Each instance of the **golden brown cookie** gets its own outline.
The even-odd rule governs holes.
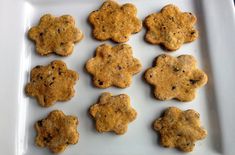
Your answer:
[[[158,56],[155,63],[157,65],[152,68],[150,68],[146,71],[145,76],[146,81],[155,87],[154,94],[157,99],[162,100],[167,100],[175,98],[181,101],[190,101],[194,99],[196,94],[195,93],[196,89],[206,84],[207,82],[207,76],[203,71],[196,68],[196,61],[194,57],[189,55],[183,55],[179,56],[176,58],[169,55],[163,54]]]
[[[201,140],[205,138],[207,134],[207,132],[205,129],[201,128],[200,121],[200,114],[195,111],[191,109],[184,111],[181,110],[175,107],[171,107],[167,109],[166,109],[163,116],[157,119],[154,123],[154,129],[160,134],[161,138],[161,144],[165,147],[170,147],[170,148],[174,147],[179,149],[185,152],[190,152],[193,150],[196,141]]]
[[[121,94],[116,96],[112,96],[110,93],[104,92],[99,99],[98,103],[97,103],[90,107],[89,112],[90,114],[94,119],[96,123],[96,130],[99,132],[107,132],[112,131],[119,135],[124,134],[127,130],[128,126],[128,122],[129,123],[136,119],[137,113],[130,105],[130,100],[129,96],[125,94]]]
[[[141,69],[141,64],[138,59],[132,57],[132,50],[130,46],[126,44],[120,44],[113,47],[112,46],[107,44],[102,44],[104,45],[100,45],[96,50],[96,53],[95,57],[90,59],[86,64],[86,68],[89,73],[93,75],[93,82],[95,86],[101,88],[105,88],[109,87],[113,85],[122,88],[128,87],[131,83],[132,79],[132,75],[137,74]]]
[[[52,106],[54,102],[59,101],[66,101],[70,99],[74,96],[74,89],[73,87],[78,79],[78,75],[75,71],[69,70],[68,70],[66,65],[63,61],[57,60],[53,61],[48,65],[46,66],[37,66],[31,70],[30,79],[30,83],[27,84],[25,90],[27,95],[32,96],[37,98],[38,102],[41,106],[46,107]]]
[[[93,28],[93,34],[94,38],[95,38],[102,41],[110,39],[116,42],[121,43],[125,42],[129,40],[130,35],[136,33],[140,31],[142,27],[142,22],[136,17],[137,11],[136,7],[132,4],[128,3],[121,6],[117,3],[115,1],[109,0],[105,2],[104,2],[100,9],[89,14],[89,22],[92,24]]]
[[[47,14],[42,16],[38,25],[38,26],[33,27],[29,30],[28,34],[29,38],[35,42],[36,44],[36,51],[41,55],[47,55],[54,52],[55,53],[61,56],[67,56],[71,54],[73,50],[74,46],[74,43],[76,43],[80,41],[83,37],[82,33],[79,29],[75,27],[75,22],[72,16],[68,15],[64,15],[59,17],[55,17],[49,14]]]
[[[145,36],[146,41],[147,41],[152,44],[159,44],[163,45],[166,49],[173,51],[179,49],[183,43],[191,42],[197,39],[198,35],[198,31],[193,27],[196,22],[197,18],[192,13],[186,12],[181,12],[177,6],[170,4],[161,9],[163,10],[159,13],[154,13],[146,17],[144,23],[148,31],[147,32]]]
[[[77,143],[79,138],[79,134],[77,131],[77,127],[79,122],[77,118],[78,117],[66,115],[61,111],[57,110],[54,110],[45,118],[36,122],[35,127],[37,134],[35,141],[36,145],[40,147],[47,147],[54,153],[60,153],[64,151],[69,144],[75,144]]]

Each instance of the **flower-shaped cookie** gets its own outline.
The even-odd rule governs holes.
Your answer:
[[[171,147],[169,148],[175,147],[185,152],[191,152],[193,149],[197,140],[201,140],[205,138],[207,134],[207,131],[200,126],[200,114],[195,111],[191,109],[184,111],[181,110],[175,107],[171,107],[167,109],[166,109],[164,113],[163,117],[158,118],[154,123],[154,129],[158,132],[160,133],[161,139],[161,144],[165,147]]]
[[[147,82],[155,86],[155,90],[154,91],[155,97],[161,100],[168,100],[174,98],[175,98],[181,101],[190,101],[194,99],[195,97],[195,90],[200,87],[206,84],[207,82],[207,75],[202,71],[196,68],[196,61],[193,56],[187,55],[181,55],[176,58],[169,55],[163,54],[162,55],[158,56],[156,60],[156,66],[147,70],[145,74],[145,78]]]
[[[105,2],[104,2],[100,9],[96,11],[93,11],[89,16],[89,21],[92,25],[94,29],[93,30],[93,36],[97,39],[102,41],[106,40],[111,39],[116,42],[121,43],[128,41],[130,35],[136,33],[140,31],[142,27],[142,22],[136,17],[137,11],[136,7],[132,4],[128,3],[121,6],[114,1],[109,0]]]
[[[64,15],[59,17],[55,17],[49,14],[45,14],[47,15],[42,16],[40,20],[39,25],[31,28],[28,33],[29,38],[35,42],[36,44],[36,51],[41,55],[47,55],[54,52],[55,53],[61,56],[66,56],[71,54],[73,50],[74,46],[74,43],[78,42],[83,38],[83,34],[82,33],[79,29],[75,27],[75,22],[72,16],[68,15]]]
[[[102,94],[98,102],[99,103],[97,103],[90,107],[89,112],[91,116],[95,119],[96,125],[96,130],[99,132],[107,132],[112,131],[119,135],[124,134],[127,130],[128,126],[128,122],[129,123],[136,119],[137,113],[130,105],[130,100],[129,96],[125,94],[121,94],[116,96],[112,96],[111,94],[106,92]]]
[[[148,30],[145,36],[146,41],[147,41],[152,44],[159,44],[163,45],[166,49],[173,51],[179,49],[182,44],[185,43],[195,41],[198,36],[198,32],[193,26],[196,22],[196,16],[192,15],[192,13],[185,12],[181,12],[178,7],[175,6],[171,4],[166,6],[162,9],[160,13],[156,13],[152,14],[147,17],[146,18],[144,22],[146,27]]]
[[[47,147],[54,153],[60,153],[64,151],[69,144],[75,144],[77,143],[79,138],[79,134],[77,131],[77,127],[79,122],[77,118],[78,117],[66,115],[61,111],[57,110],[53,110],[45,119],[40,120],[35,123],[35,127],[37,134],[35,141],[37,146],[42,147]]]
[[[138,59],[132,57],[132,50],[130,46],[126,44],[121,44],[113,47],[109,45],[105,44],[99,46],[96,50],[96,57],[92,58],[86,63],[86,67],[87,71],[93,75],[93,81],[95,86],[101,88],[106,88],[111,86],[112,85],[122,88],[128,87],[131,83],[132,79],[132,75],[136,74],[137,73],[141,70],[141,65]]]
[[[59,101],[65,101],[71,99],[74,95],[74,91],[73,87],[78,79],[78,75],[75,71],[69,70],[67,68],[65,63],[59,60],[55,60],[48,65],[46,66],[37,66],[31,70],[30,81],[31,82],[26,85],[26,94],[37,98],[38,102],[41,106],[46,107],[52,106],[54,102]]]

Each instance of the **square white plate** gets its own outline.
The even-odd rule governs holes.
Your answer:
[[[51,154],[48,149],[36,147],[34,143],[35,133],[33,126],[36,121],[43,118],[51,111],[55,109],[63,110],[67,114],[78,116],[80,123],[78,129],[80,136],[79,144],[69,146],[63,154],[68,155],[80,154],[81,155],[131,155],[157,154],[166,155],[173,155],[182,154],[182,152],[172,149],[168,149],[160,146],[158,142],[159,138],[157,133],[152,128],[152,124],[155,119],[160,116],[163,110],[170,106],[174,106],[184,109],[194,109],[200,113],[202,125],[208,132],[206,139],[197,142],[194,151],[189,154],[196,155],[235,155],[235,126],[234,119],[235,97],[234,93],[235,85],[234,79],[235,75],[235,38],[235,17],[233,4],[232,0],[139,0],[120,0],[119,3],[122,4],[129,2],[133,3],[138,9],[138,17],[143,20],[149,14],[160,11],[162,7],[170,3],[177,5],[182,11],[194,13],[198,17],[197,27],[200,32],[200,38],[192,43],[184,44],[177,52],[166,53],[171,55],[176,56],[183,54],[192,54],[198,61],[198,66],[205,71],[208,75],[209,80],[207,85],[199,90],[196,99],[188,103],[182,103],[174,100],[166,101],[158,101],[152,96],[151,87],[143,79],[143,75],[146,69],[152,66],[152,63],[159,54],[165,53],[160,47],[149,44],[144,41],[145,28],[137,34],[131,36],[127,44],[131,45],[133,49],[133,55],[140,60],[143,66],[142,71],[134,77],[131,86],[125,89],[121,89],[112,87],[107,89],[100,89],[92,87],[91,76],[84,69],[85,62],[93,56],[96,47],[104,43],[115,44],[109,41],[101,42],[93,39],[91,35],[92,28],[87,21],[88,16],[90,12],[99,8],[103,2],[98,0],[1,0],[0,5],[0,47],[1,51],[0,64],[1,75],[0,78],[0,101],[1,105],[0,110],[0,154],[5,155],[32,155]],[[25,96],[24,91],[25,84],[29,81],[29,73],[32,68],[37,65],[45,65],[55,59],[59,59],[65,61],[69,68],[75,70],[80,74],[80,78],[75,87],[76,91],[75,95],[70,101],[63,103],[57,103],[53,106],[49,108],[42,108],[37,104],[35,99]],[[38,23],[40,17],[46,13],[50,13],[57,16],[68,14],[73,16],[76,20],[76,24],[83,32],[85,36],[81,42],[75,45],[73,54],[67,57],[62,57],[51,55],[47,57],[43,57],[36,54],[34,43],[28,40],[27,35],[28,29]],[[93,120],[89,117],[87,112],[89,107],[96,102],[100,94],[105,91],[111,92],[115,95],[125,93],[130,96],[132,105],[138,112],[137,120],[129,124],[128,132],[122,136],[109,133],[100,134],[94,129]]]

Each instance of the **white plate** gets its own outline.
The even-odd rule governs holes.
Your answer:
[[[34,145],[35,132],[33,126],[35,121],[45,117],[48,113],[54,109],[58,109],[63,110],[66,114],[70,114],[78,116],[80,123],[78,129],[80,133],[80,139],[78,144],[68,147],[63,154],[70,155],[74,154],[89,155],[110,155],[125,155],[129,154],[140,155],[149,154],[174,155],[183,153],[173,149],[168,149],[161,147],[158,143],[158,135],[152,128],[152,123],[162,112],[166,108],[170,106],[174,106],[184,109],[192,108],[199,112],[201,116],[202,125],[207,129],[208,134],[207,138],[197,143],[192,155],[215,155],[219,154],[228,155],[235,155],[235,126],[234,119],[235,97],[234,93],[235,85],[234,79],[235,75],[235,44],[234,40],[235,32],[235,23],[233,3],[232,0],[140,0],[119,1],[119,3],[132,2],[138,9],[138,17],[143,19],[148,15],[158,11],[167,4],[172,3],[177,5],[184,11],[193,12],[198,18],[197,27],[200,32],[200,37],[197,41],[183,45],[177,52],[167,53],[175,56],[183,54],[191,54],[197,58],[199,67],[207,73],[209,78],[208,84],[204,87],[198,90],[198,96],[194,101],[187,103],[182,103],[174,100],[161,102],[152,97],[150,86],[142,78],[144,71],[151,66],[154,59],[157,55],[164,53],[162,49],[157,46],[146,43],[143,39],[146,30],[143,28],[141,32],[132,36],[128,42],[133,48],[133,55],[141,60],[143,67],[142,72],[133,77],[133,81],[130,87],[125,89],[114,88],[102,89],[94,88],[91,83],[91,77],[84,70],[84,66],[86,61],[93,56],[96,47],[103,43],[115,44],[108,41],[102,42],[92,39],[91,34],[91,28],[87,21],[88,14],[92,11],[98,9],[103,2],[99,0],[7,0],[1,0],[0,11],[0,47],[1,51],[0,66],[1,73],[0,80],[0,92],[1,96],[0,101],[1,105],[0,110],[0,150],[2,155],[31,155],[52,154],[46,149],[39,148]],[[24,87],[29,78],[29,73],[32,68],[37,65],[45,65],[55,59],[61,59],[67,63],[68,67],[76,71],[80,74],[80,78],[76,86],[76,93],[74,98],[67,102],[63,103],[58,103],[49,108],[43,108],[39,106],[34,99],[26,97],[24,93]],[[57,16],[65,14],[70,14],[75,18],[77,26],[84,32],[85,38],[78,44],[76,44],[73,54],[65,58],[53,55],[46,57],[38,56],[35,52],[35,48],[34,43],[28,40],[26,36],[28,30],[31,26],[36,25],[41,15],[46,13],[50,13]],[[95,131],[93,126],[93,122],[87,113],[88,108],[97,100],[100,94],[106,90],[114,94],[127,93],[131,98],[131,102],[133,106],[138,112],[138,116],[136,120],[129,125],[128,132],[122,136],[118,136],[108,133],[101,134]]]

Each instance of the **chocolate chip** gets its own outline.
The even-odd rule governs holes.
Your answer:
[[[105,32],[106,32],[105,26],[102,26],[102,31]]]
[[[103,82],[99,80],[98,79],[99,85],[103,85]]]
[[[177,134],[178,138],[179,137],[183,136],[181,134]]]
[[[174,73],[175,72],[181,71],[179,70],[181,69],[175,66],[173,68]]]
[[[38,126],[41,127],[43,126],[42,122],[44,121],[41,120],[37,122]]]
[[[191,35],[195,34],[195,31],[194,31],[190,33],[192,34]]]
[[[103,85],[103,82],[99,82],[99,85]]]
[[[41,33],[38,34],[42,37],[43,35],[42,31]]]
[[[43,138],[43,140],[47,143],[49,143],[52,139],[52,137],[49,133],[48,136]]]
[[[118,65],[117,68],[119,71],[120,69],[121,71],[122,67]]]
[[[169,17],[171,21],[175,21],[175,18],[173,17]]]
[[[45,104],[47,100],[44,96],[44,102]]]
[[[176,86],[172,86],[172,90],[175,90],[176,88]]]
[[[189,80],[192,85],[198,82],[200,80],[195,80],[191,79]]]
[[[164,31],[166,28],[167,27],[163,24],[161,24],[161,30],[163,27]]]

